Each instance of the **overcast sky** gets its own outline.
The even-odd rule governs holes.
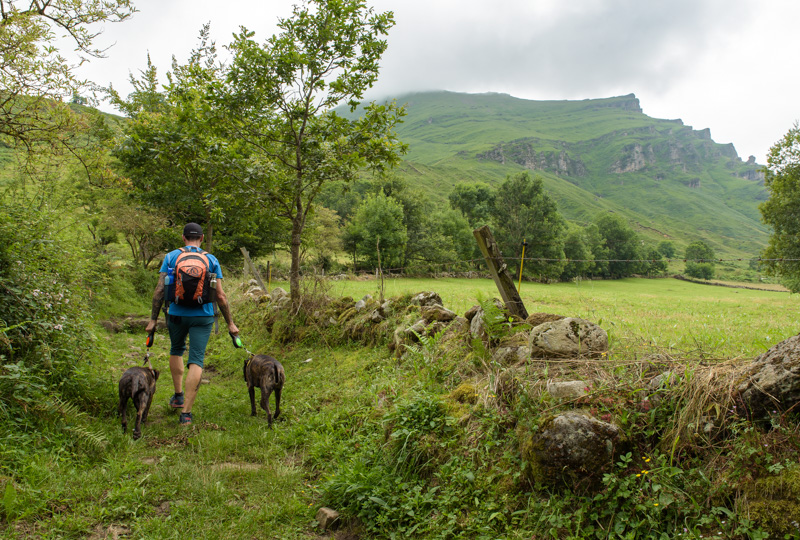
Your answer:
[[[742,159],[755,154],[758,163],[765,164],[767,151],[800,117],[800,74],[796,36],[800,18],[800,0],[367,0],[378,11],[393,10],[397,24],[390,32],[378,83],[369,97],[376,98],[422,90],[447,90],[472,93],[499,92],[526,99],[541,100],[600,98],[635,93],[646,115],[658,118],[679,118],[696,129],[709,128],[716,143],[733,143]],[[256,32],[256,39],[263,40],[275,32],[277,18],[290,16],[293,0],[133,0],[139,11],[126,22],[108,25],[96,44],[111,47],[106,57],[81,66],[78,74],[106,87],[111,82],[123,95],[129,92],[128,78],[145,67],[148,52],[162,76],[170,67],[173,54],[182,64],[196,43],[201,26],[210,21],[212,36],[221,50],[242,25]]]

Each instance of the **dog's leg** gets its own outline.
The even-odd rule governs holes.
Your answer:
[[[274,389],[275,393],[275,410],[274,419],[277,420],[280,414],[280,405],[281,393],[282,389],[281,385],[276,385]]]
[[[150,397],[148,392],[145,390],[138,393],[134,396],[134,402],[137,412],[136,422],[133,434],[133,439],[136,440],[141,437],[141,423],[145,407]]]
[[[122,428],[124,434],[127,430],[127,406],[128,396],[123,396],[121,392],[120,395],[118,409],[118,414],[121,418]]]
[[[148,415],[153,399],[153,394],[149,394],[149,398],[146,404],[143,415],[142,416],[142,423],[146,422]]]
[[[256,416],[257,414],[255,402],[255,387],[248,384],[248,389],[251,406],[251,416]]]
[[[270,411],[269,404],[269,397],[272,391],[272,387],[265,384],[261,386],[261,400],[260,404],[262,409],[266,411],[268,420],[269,427],[272,428],[273,417]]]

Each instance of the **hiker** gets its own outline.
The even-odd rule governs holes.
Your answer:
[[[206,347],[215,321],[214,302],[217,303],[232,336],[238,335],[239,331],[231,316],[229,303],[222,287],[222,274],[218,259],[200,248],[204,237],[201,226],[195,223],[188,223],[183,230],[184,248],[177,249],[167,254],[161,266],[159,280],[153,295],[151,317],[145,332],[154,333],[162,304],[166,301],[167,323],[171,343],[169,363],[175,393],[169,400],[170,407],[182,409],[179,418],[179,425],[190,425],[192,421],[192,409],[201,380]],[[189,338],[189,354],[186,367],[188,371],[185,387],[185,396],[182,388],[184,371],[183,355],[186,350],[187,334]]]

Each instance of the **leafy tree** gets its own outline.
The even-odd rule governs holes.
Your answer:
[[[676,254],[676,250],[673,242],[667,240],[663,240],[657,245],[657,250],[660,254],[669,259],[675,258]]]
[[[587,267],[586,271],[589,276],[609,276],[609,266],[610,252],[605,240],[596,223],[588,223],[583,230],[584,236],[586,240],[586,244],[590,251],[593,262]]]
[[[567,261],[560,276],[560,280],[567,280],[586,275],[593,266],[593,256],[586,233],[586,229],[574,225],[570,225],[564,241],[564,254]]]
[[[306,252],[310,253],[314,258],[314,264],[326,271],[330,271],[333,267],[335,255],[342,251],[343,246],[341,230],[339,225],[340,221],[336,212],[320,205],[315,205],[313,212],[310,214],[307,226],[307,234],[303,240],[304,244],[303,249],[304,257]]]
[[[385,269],[390,269],[402,266],[407,239],[407,233],[404,222],[402,205],[394,199],[383,194],[369,194],[359,207],[348,227],[347,242],[353,253],[358,257],[371,269],[378,267],[378,248],[380,251],[380,264]]]
[[[395,104],[369,104],[362,111],[363,115],[355,120],[346,119],[333,110],[339,105],[348,104],[353,112],[364,93],[377,79],[380,59],[388,44],[382,39],[394,23],[392,12],[377,14],[361,0],[311,0],[294,8],[292,17],[278,21],[281,32],[260,45],[253,40],[253,33],[243,29],[230,46],[233,58],[225,86],[220,88],[219,99],[230,122],[223,123],[233,138],[245,142],[253,153],[249,163],[238,175],[259,197],[270,201],[270,210],[291,223],[289,247],[291,257],[290,290],[293,307],[300,307],[300,262],[302,235],[312,204],[326,183],[336,180],[351,182],[365,166],[379,172],[397,163],[405,147],[396,138],[393,129],[404,112]]]
[[[714,261],[715,255],[714,250],[703,241],[697,241],[688,245],[685,252],[685,259],[687,259],[685,270],[686,274],[692,277],[700,279],[712,279],[714,275],[715,262]]]
[[[200,46],[193,51],[186,65],[180,65],[173,59],[172,71],[167,74],[168,84],[160,91],[156,70],[148,55],[147,66],[139,79],[131,77],[134,92],[125,100],[111,87],[109,92],[112,102],[132,120],[124,125],[124,136],[114,151],[130,184],[132,198],[152,210],[177,222],[196,221],[204,225],[205,248],[215,253],[223,263],[239,254],[239,247],[246,247],[254,257],[273,247],[278,236],[273,216],[259,211],[258,200],[237,182],[232,181],[230,171],[236,168],[235,162],[242,159],[242,145],[235,141],[229,141],[215,129],[216,118],[209,104],[206,88],[221,82],[222,70],[216,59],[216,47],[208,40],[209,28],[207,24],[200,32]]]
[[[103,56],[103,51],[94,47],[93,42],[99,34],[98,23],[122,21],[136,11],[129,0],[50,0],[46,1],[0,0],[0,114],[0,139],[20,145],[29,152],[36,152],[39,145],[44,144],[52,148],[75,145],[76,141],[69,135],[81,121],[71,113],[67,102],[85,84],[74,76],[72,64],[59,53],[57,46],[57,31],[63,31],[74,43],[77,51],[84,59]]]
[[[762,220],[773,229],[767,247],[762,254],[764,271],[769,275],[778,276],[783,284],[793,293],[800,292],[800,221],[797,216],[800,215],[800,124],[797,123],[777,142],[771,147],[767,159],[765,185],[769,193],[769,199],[760,205]]]
[[[527,171],[513,176],[509,176],[497,190],[492,207],[491,215],[494,231],[493,235],[505,257],[512,258],[521,256],[522,241],[527,240],[526,258],[547,260],[529,260],[525,262],[524,273],[542,278],[557,278],[561,273],[564,263],[563,245],[566,223],[558,211],[555,201],[545,193],[542,178],[531,178]]]
[[[656,248],[651,247],[647,249],[646,257],[647,261],[646,265],[648,275],[662,275],[666,273],[668,268],[667,262],[665,261],[661,251]]]
[[[604,240],[605,247],[607,251],[608,264],[607,277],[616,278],[626,277],[645,270],[644,265],[639,261],[643,256],[640,238],[621,216],[610,213],[598,215],[595,221],[599,233]]]
[[[456,185],[448,197],[451,208],[461,211],[468,221],[470,226],[474,229],[488,223],[496,195],[492,188],[485,184],[481,183],[466,183]]]

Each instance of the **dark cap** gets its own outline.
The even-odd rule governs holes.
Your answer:
[[[199,224],[191,222],[187,224],[184,228],[183,232],[183,236],[187,238],[198,238],[204,235],[203,234],[202,228]]]

